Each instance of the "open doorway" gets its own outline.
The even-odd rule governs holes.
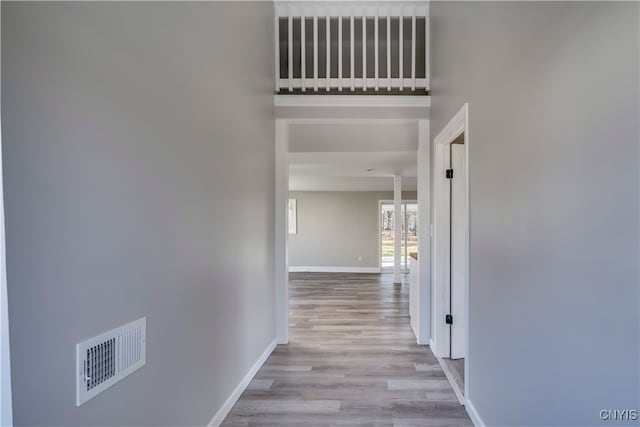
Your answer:
[[[468,388],[466,378],[468,374],[468,240],[469,233],[468,208],[469,185],[468,172],[468,122],[467,115],[468,107],[466,104],[434,140],[434,200],[435,204],[433,272],[434,276],[433,321],[433,346],[446,374],[460,400],[464,404]]]
[[[301,199],[297,199],[296,234],[289,234],[290,198],[289,191],[338,192],[351,195],[345,198],[352,202],[358,200],[358,193],[386,192],[389,196],[377,197],[366,209],[373,218],[365,224],[361,215],[352,220],[341,216],[339,220],[348,227],[371,224],[365,241],[366,251],[352,248],[358,239],[343,239],[352,235],[351,230],[340,234],[346,250],[330,252],[331,260],[312,266],[317,273],[328,274],[374,273],[368,267],[369,257],[373,258],[375,272],[379,273],[378,222],[378,201],[391,196],[387,185],[390,176],[416,177],[402,184],[405,191],[415,182],[416,196],[409,196],[407,244],[405,251],[408,257],[418,243],[417,252],[423,253],[419,258],[422,275],[416,277],[418,285],[414,294],[416,310],[414,330],[418,344],[427,345],[429,341],[430,248],[429,244],[430,216],[429,178],[430,174],[429,120],[410,118],[404,120],[370,119],[321,119],[277,118],[275,125],[276,170],[275,261],[275,309],[277,344],[287,344],[289,337],[290,290],[289,271],[295,272],[297,266],[292,264],[292,256],[303,254],[300,250],[293,252],[292,240],[297,239],[299,244],[302,234],[310,231],[324,233],[319,227],[303,214],[309,211],[309,204]],[[304,245],[309,256],[316,254],[319,246],[312,243]],[[390,156],[390,140],[397,150]],[[345,208],[338,205],[332,212],[343,212]],[[411,210],[417,210],[421,213],[412,218]],[[364,133],[363,137],[353,138],[355,133]],[[296,272],[312,272],[307,267]]]
[[[394,269],[395,227],[394,202],[391,200],[379,200],[379,225],[380,267],[382,271],[388,271]],[[401,204],[401,270],[406,273],[409,269],[409,258],[412,253],[417,253],[418,249],[418,205],[416,200],[403,200]]]

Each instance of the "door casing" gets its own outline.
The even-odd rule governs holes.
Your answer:
[[[464,341],[465,374],[464,391],[465,400],[468,400],[469,380],[469,336],[471,332],[469,319],[469,196],[471,189],[469,185],[469,121],[468,116],[469,106],[466,102],[434,139],[433,144],[433,165],[432,172],[434,213],[433,218],[432,255],[431,263],[432,285],[432,327],[430,344],[433,352],[439,358],[450,357],[450,328],[445,321],[445,315],[449,313],[449,309],[450,241],[450,194],[448,190],[449,180],[445,177],[446,163],[446,157],[450,149],[449,145],[455,141],[460,135],[464,134],[464,154],[465,160],[464,173],[466,184],[466,202],[464,206],[463,216],[466,231],[464,237],[464,269],[466,273],[464,279],[464,319],[459,319],[466,323]]]

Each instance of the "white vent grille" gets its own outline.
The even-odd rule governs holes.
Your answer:
[[[77,394],[76,405],[79,406],[101,392],[141,367],[146,363],[146,317],[101,334],[76,345],[77,373]]]

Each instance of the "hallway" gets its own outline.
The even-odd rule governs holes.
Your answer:
[[[408,283],[398,286],[392,285],[392,274],[354,274],[292,273],[290,283],[290,333],[288,345],[277,347],[228,415],[222,426],[286,425],[307,426],[341,426],[350,425],[451,427],[473,425],[464,408],[457,400],[440,366],[428,347],[417,345],[409,326],[408,305]]]

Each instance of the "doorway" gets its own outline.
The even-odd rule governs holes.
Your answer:
[[[387,123],[391,124],[398,123],[398,118],[389,119],[377,118],[372,119],[352,118],[320,118],[306,119],[305,118],[276,118],[275,123],[275,187],[274,262],[275,302],[274,313],[275,314],[276,344],[287,344],[289,333],[289,267],[288,263],[289,173],[289,143],[291,126],[304,124],[315,125],[322,124],[331,125],[340,124]],[[416,295],[416,305],[418,309],[416,319],[416,340],[419,345],[429,345],[432,326],[429,309],[431,302],[431,251],[430,240],[431,218],[431,197],[430,186],[431,168],[430,127],[428,119],[402,118],[402,123],[415,123],[418,129],[417,174],[418,187],[417,192],[418,209],[420,213],[416,227],[419,234],[418,243],[420,255],[417,260],[422,273]],[[329,105],[323,105],[328,113],[332,111]],[[299,221],[298,226],[303,227]]]
[[[461,403],[465,403],[468,397],[468,340],[469,332],[468,309],[468,257],[469,223],[468,204],[469,194],[468,153],[469,144],[468,129],[468,106],[466,103],[434,140],[434,213],[433,266],[432,270],[434,286],[432,305],[433,324],[432,333],[433,349],[441,364]]]
[[[388,271],[394,269],[395,231],[395,215],[394,202],[390,200],[381,200],[379,203],[379,255],[380,259],[379,263],[382,271]],[[403,272],[409,271],[409,258],[412,253],[417,253],[418,249],[418,204],[414,199],[409,201],[402,201],[401,206],[401,216],[402,220],[401,229],[401,268]]]
[[[449,264],[450,264],[448,277],[445,284],[448,288],[449,298],[449,317],[444,321],[449,327],[449,357],[444,359],[449,368],[454,381],[459,386],[460,390],[464,390],[464,364],[466,340],[465,279],[466,275],[465,254],[465,242],[466,228],[465,219],[467,192],[465,174],[465,134],[461,133],[445,150],[445,174],[449,185],[445,184],[445,191],[449,200]]]

